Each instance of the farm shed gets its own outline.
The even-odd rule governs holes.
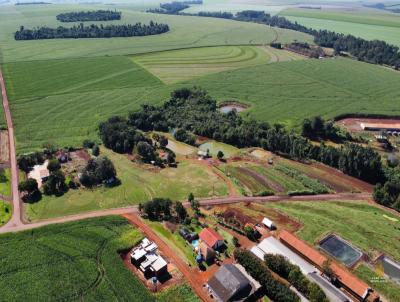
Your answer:
[[[200,240],[206,244],[209,247],[215,250],[217,250],[223,246],[224,245],[224,241],[221,235],[211,228],[205,228],[200,232],[199,236]]]
[[[366,131],[400,131],[400,123],[360,123],[361,128]]]
[[[260,284],[249,276],[244,269],[244,268],[239,265],[228,264],[221,267],[208,282],[207,285],[209,292],[214,296],[215,300],[220,302],[235,301],[244,301],[260,287]]]
[[[270,230],[271,228],[271,230],[276,228],[275,224],[269,219],[265,217],[264,217],[262,221],[262,224],[269,228]]]
[[[379,301],[379,296],[365,283],[356,277],[351,273],[340,266],[336,263],[333,262],[331,265],[331,269],[332,269],[341,285],[351,294],[356,297],[360,301],[375,302]],[[323,268],[322,267],[327,258],[314,249],[291,233],[285,230],[280,233],[280,240],[291,249],[315,265],[319,268]]]

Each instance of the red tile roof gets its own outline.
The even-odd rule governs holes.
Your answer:
[[[214,247],[217,242],[219,241],[223,241],[223,239],[221,235],[217,233],[214,229],[210,228],[205,228],[200,232],[199,237],[202,241],[206,243],[209,247]]]
[[[285,230],[281,231],[279,236],[282,241],[291,247],[304,257],[308,259],[316,265],[322,267],[327,258],[291,233]],[[331,266],[332,269],[341,283],[350,290],[354,293],[360,297],[365,298],[366,294],[368,293],[369,287],[367,284],[360,280],[348,271],[340,266],[336,263],[332,263]]]

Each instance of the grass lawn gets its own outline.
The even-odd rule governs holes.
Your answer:
[[[187,241],[186,241],[179,235],[178,230],[174,233],[169,230],[160,222],[155,221],[151,221],[144,219],[143,221],[151,227],[153,231],[157,233],[157,235],[163,239],[168,245],[178,253],[179,253],[182,258],[185,259],[185,262],[189,263],[193,266],[196,266],[196,262],[195,259],[196,255],[193,249]]]
[[[191,191],[197,197],[223,196],[227,194],[227,188],[225,183],[206,167],[200,164],[182,161],[177,168],[168,168],[164,169],[159,172],[153,172],[137,165],[131,162],[126,156],[117,154],[102,147],[101,154],[108,156],[113,162],[117,171],[117,175],[121,181],[121,185],[113,188],[100,187],[92,190],[84,189],[71,190],[61,197],[49,196],[43,196],[42,200],[33,204],[26,204],[26,216],[31,220],[36,220],[66,215],[93,210],[119,207],[137,204],[149,200],[154,197],[161,197],[170,198],[174,200],[184,200]]]
[[[209,150],[210,154],[214,157],[217,157],[218,151],[222,151],[224,154],[224,158],[228,158],[238,153],[240,149],[237,148],[231,145],[215,141],[208,141],[199,146],[199,150],[205,151]]]
[[[0,194],[4,196],[11,196],[11,171],[9,168],[5,168],[7,169],[4,169],[4,179],[1,179],[0,182]]]
[[[174,83],[213,73],[217,73],[222,71],[235,69],[243,67],[255,66],[277,61],[276,52],[273,48],[254,46],[219,46],[213,47],[196,48],[170,51],[159,52],[133,56],[132,60],[145,68],[166,83]],[[282,56],[278,60],[289,60],[293,59],[288,52],[281,51]]]
[[[338,9],[334,10],[330,9],[329,10],[291,9],[287,9],[279,14],[282,15],[293,21],[296,21],[301,24],[316,29],[326,29],[347,34],[351,34],[369,40],[379,39],[395,45],[400,46],[400,36],[397,34],[400,27],[400,19],[397,14],[380,10],[362,9],[348,11]]]
[[[379,252],[383,252],[391,256],[398,261],[400,260],[400,242],[399,238],[400,220],[396,220],[387,219],[384,215],[394,219],[393,214],[362,201],[353,202],[348,201],[334,202],[302,202],[280,203],[271,203],[266,206],[278,210],[300,221],[304,226],[298,233],[301,238],[310,243],[314,244],[328,233],[333,232],[353,244],[367,254],[374,258]]]
[[[363,280],[369,285],[376,290],[387,299],[391,302],[400,302],[400,286],[399,284],[386,279],[381,277],[364,264],[361,264],[356,268],[355,273],[359,278]]]
[[[12,209],[10,204],[0,200],[0,226],[1,226],[8,222],[10,219],[12,215]]]
[[[147,289],[124,265],[117,251],[128,249],[137,243],[143,236],[138,230],[133,228],[126,220],[120,217],[111,216],[106,217],[50,226],[18,233],[1,235],[0,240],[2,244],[0,251],[0,258],[2,262],[0,269],[0,289],[3,301],[47,301],[52,300],[79,301],[171,301],[167,292],[156,296],[150,293]],[[185,301],[193,301],[194,293],[187,288],[183,290],[171,289]],[[16,254],[15,251],[24,251]]]

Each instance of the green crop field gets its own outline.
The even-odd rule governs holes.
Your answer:
[[[400,46],[400,38],[399,34],[400,24],[400,18],[399,14],[392,13],[379,10],[366,9],[350,10],[334,10],[330,9],[322,10],[298,9],[287,9],[279,14],[282,15],[293,21],[296,21],[301,24],[316,29],[326,29],[347,34],[351,34],[368,40],[379,39],[395,45]]]
[[[179,289],[172,288],[161,294],[154,296],[146,288],[124,265],[118,252],[130,248],[142,238],[142,234],[131,226],[124,218],[111,216],[104,218],[99,218],[64,224],[54,225],[15,234],[0,235],[1,246],[0,253],[1,264],[0,269],[0,288],[2,301],[129,301],[171,301],[170,294],[174,295],[185,301],[198,301],[192,291],[186,285]]]
[[[245,67],[261,65],[273,62],[293,60],[303,58],[286,51],[278,51],[270,47],[254,46],[218,46],[220,47],[195,48],[138,55],[131,57],[134,61],[142,66],[159,78],[167,84],[174,83],[213,73]]]
[[[0,200],[0,226],[4,225],[11,217],[12,213],[12,209],[10,204],[6,202]]]
[[[371,256],[376,256],[379,252],[383,252],[391,256],[396,260],[400,260],[400,241],[392,239],[398,237],[398,233],[400,228],[400,217],[362,201],[351,202],[349,201],[338,201],[336,202],[302,202],[280,203],[271,203],[266,206],[279,210],[288,215],[299,220],[305,226],[298,232],[299,236],[308,242],[314,244],[318,240],[323,238],[325,234],[332,231],[353,244],[366,253]],[[395,218],[394,221],[386,217]]]
[[[60,197],[50,196],[43,196],[42,200],[36,203],[26,205],[26,216],[31,220],[36,220],[55,217],[93,210],[119,207],[137,204],[151,199],[154,197],[161,197],[170,198],[174,200],[185,200],[191,191],[197,197],[224,196],[227,194],[227,188],[225,183],[209,169],[203,165],[190,162],[181,161],[177,168],[167,168],[157,172],[151,171],[132,163],[126,156],[114,153],[112,151],[102,148],[100,153],[107,156],[113,161],[117,171],[117,176],[121,181],[121,185],[111,188],[98,188],[93,190],[83,189],[71,190]]]
[[[284,192],[305,190],[306,188],[301,182],[285,174],[274,168],[266,168],[262,166],[256,166],[258,167],[254,167],[255,171],[256,171],[262,175],[263,175],[272,181],[279,184],[284,187],[285,191]]]
[[[78,9],[109,9],[109,6],[61,5],[35,6],[2,6],[0,14],[0,47],[1,51],[0,62],[20,61],[68,58],[75,57],[86,57],[110,55],[124,55],[172,49],[219,45],[266,44],[276,39],[283,42],[298,40],[311,41],[311,37],[305,34],[283,29],[273,29],[261,24],[247,23],[221,19],[184,16],[159,15],[140,12],[137,7],[128,5],[116,6],[111,7],[122,11],[122,19],[118,21],[107,22],[108,24],[129,23],[134,23],[138,22],[147,23],[151,20],[161,23],[167,23],[170,27],[170,31],[164,34],[152,36],[123,38],[95,39],[66,39],[23,41],[15,41],[13,37],[14,32],[22,25],[28,28],[45,25],[54,27],[65,24],[57,21],[55,17],[59,13]]]
[[[290,127],[297,127],[304,118],[320,115],[327,119],[343,113],[375,113],[393,115],[398,115],[400,110],[396,105],[400,99],[400,93],[397,88],[400,84],[400,74],[382,67],[345,59],[307,60],[274,63],[231,70],[204,76],[178,84],[167,85],[126,57],[105,57],[9,63],[4,64],[4,72],[10,96],[12,114],[16,130],[17,151],[20,153],[42,148],[44,143],[51,143],[60,147],[72,145],[79,146],[85,138],[97,139],[97,127],[99,122],[115,114],[127,115],[128,111],[137,110],[142,103],[159,104],[167,100],[171,91],[179,87],[201,86],[220,102],[227,101],[240,101],[251,106],[243,114],[272,123],[277,122],[283,123]]]

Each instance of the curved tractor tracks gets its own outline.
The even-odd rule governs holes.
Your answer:
[[[13,209],[13,214],[11,220],[1,229],[12,229],[23,225],[21,211],[21,206],[19,193],[18,188],[18,170],[16,156],[16,152],[14,134],[14,129],[7,95],[6,90],[4,79],[1,68],[0,69],[0,82],[2,94],[4,113],[6,119],[8,131],[9,147],[9,154],[11,170],[12,201]]]

